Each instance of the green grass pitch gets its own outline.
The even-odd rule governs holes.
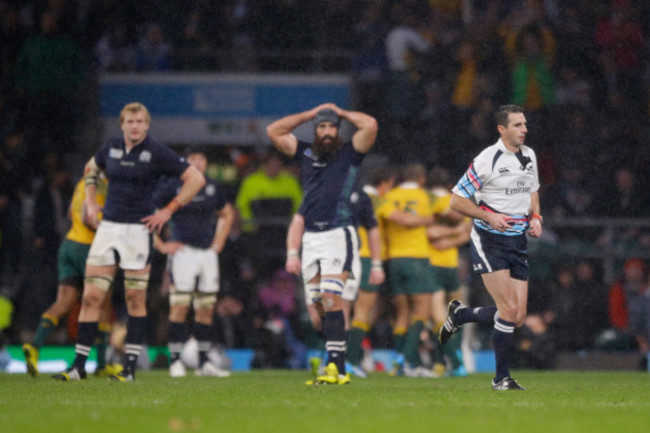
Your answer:
[[[375,374],[366,379],[353,378],[352,384],[343,386],[306,386],[307,373],[303,371],[258,371],[234,374],[229,378],[203,378],[190,375],[181,379],[170,379],[165,371],[138,372],[137,381],[132,383],[115,383],[92,377],[83,382],[67,383],[55,382],[47,374],[34,379],[22,374],[0,374],[0,431],[8,433],[28,433],[225,432],[279,432],[378,432],[405,433],[418,432],[535,433],[650,432],[650,374],[639,372],[540,372],[518,371],[514,376],[529,390],[525,392],[494,392],[490,386],[491,375],[475,374],[465,378],[422,379],[394,378],[384,374]]]

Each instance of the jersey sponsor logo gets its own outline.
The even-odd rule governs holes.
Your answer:
[[[216,192],[216,189],[214,185],[208,184],[205,189],[205,194],[208,196],[214,196]]]
[[[123,150],[114,148],[111,148],[109,151],[109,157],[112,158],[116,159],[120,159],[122,158],[124,153]]]
[[[139,159],[139,161],[142,162],[149,163],[151,160],[151,152],[149,151],[144,151],[140,154]]]
[[[531,193],[531,188],[530,186],[526,186],[525,182],[521,181],[519,181],[518,180],[516,188],[505,188],[505,195],[513,195],[527,193]]]
[[[125,166],[135,166],[135,163],[131,161],[120,161],[120,165]]]
[[[503,168],[499,168],[498,172],[501,174],[509,173],[510,171],[510,169],[506,167],[501,167]]]
[[[483,270],[483,265],[480,263],[476,264],[473,265],[473,270],[475,271],[479,271]]]
[[[326,163],[314,162],[312,164],[313,167],[326,167],[327,165]]]

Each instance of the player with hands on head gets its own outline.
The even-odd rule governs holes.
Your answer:
[[[350,380],[345,369],[346,337],[342,295],[345,284],[350,274],[356,236],[350,198],[353,192],[363,158],[373,145],[377,134],[377,124],[374,118],[364,113],[342,109],[331,103],[326,103],[303,112],[289,115],[270,124],[267,128],[267,134],[278,150],[301,164],[301,181],[303,192],[302,214],[304,218],[304,233],[302,237],[302,252],[301,269],[310,299],[323,313],[322,331],[325,340],[328,357],[324,375],[318,377],[313,383],[334,384],[347,384]],[[299,126],[311,120],[315,124],[315,138],[311,144],[300,140],[292,133]],[[340,120],[349,121],[356,129],[350,141],[344,141],[339,135]]]

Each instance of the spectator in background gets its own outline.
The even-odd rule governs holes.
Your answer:
[[[305,363],[305,347],[296,337],[296,332],[299,328],[299,310],[296,299],[297,286],[295,277],[283,269],[279,269],[273,274],[266,285],[259,289],[258,294],[255,323],[257,329],[259,349],[255,362],[261,367],[280,368],[296,368],[303,367]]]
[[[277,150],[269,150],[265,156],[260,169],[245,178],[242,182],[235,202],[242,221],[242,236],[250,256],[251,265],[256,274],[255,279],[262,280],[268,278],[275,270],[283,268],[285,256],[285,244],[287,228],[291,220],[291,216],[297,211],[302,199],[302,192],[298,179],[286,170],[284,164],[284,158]],[[258,248],[263,244],[265,249]]]
[[[601,53],[608,53],[612,56],[619,80],[618,90],[622,91],[626,98],[630,98],[630,102],[636,102],[636,97],[640,89],[640,80],[643,63],[643,48],[646,43],[644,31],[638,19],[638,12],[630,0],[611,0],[609,11],[596,24],[594,40],[597,47]]]
[[[137,71],[152,71],[157,72],[168,71],[171,66],[170,58],[172,51],[171,45],[166,40],[161,25],[154,22],[146,25],[143,32],[138,40],[137,47]]]
[[[423,24],[418,16],[413,12],[399,9],[398,5],[394,5],[397,25],[390,30],[386,36],[385,44],[389,70],[385,106],[389,120],[388,131],[392,149],[400,149],[396,152],[390,157],[397,162],[405,162],[417,160],[420,153],[410,140],[419,110],[423,102],[423,94],[421,88],[421,82],[416,60],[418,55],[422,55],[430,50],[432,46],[422,33]]]
[[[555,99],[555,86],[551,60],[544,51],[543,40],[538,29],[531,28],[521,32],[518,41],[518,53],[515,61],[512,80],[513,90],[512,100],[514,104],[520,105],[527,110],[534,111],[551,105]]]
[[[557,271],[557,281],[551,287],[551,297],[552,301],[550,309],[544,316],[554,337],[555,345],[559,351],[585,349],[587,345],[581,330],[581,325],[586,319],[580,301],[579,293],[576,293],[574,284],[575,274],[571,265],[564,265]]]
[[[554,332],[558,350],[582,350],[592,348],[597,334],[607,327],[607,290],[596,275],[593,263],[586,259],[579,262],[574,273],[570,267],[562,268],[558,274],[558,285],[554,288],[552,311],[549,317]]]
[[[606,189],[602,192],[599,211],[600,215],[612,217],[638,218],[639,217],[647,216],[648,207],[645,198],[647,195],[636,182],[636,177],[632,171],[626,167],[621,167],[614,173],[614,182],[608,184]]]
[[[24,134],[19,128],[10,132],[6,140],[0,142],[0,290],[4,295],[13,300],[18,297],[21,282],[20,265],[23,258],[23,201],[22,196],[30,188],[32,175],[30,168],[32,164],[27,158],[27,151]]]
[[[44,12],[50,12],[56,15],[60,28],[61,33],[69,37],[77,39],[82,35],[79,34],[78,11],[78,0],[34,0],[29,2],[33,4],[32,8],[36,23]]]
[[[588,185],[588,177],[585,169],[581,167],[578,161],[573,161],[561,169],[558,183],[556,189],[555,206],[552,211],[554,215],[561,217],[584,216],[591,214],[594,199],[593,194]]]
[[[210,38],[209,29],[209,14],[198,5],[185,14],[180,32],[176,35],[174,45],[175,50],[174,57],[174,68],[180,70],[202,70],[200,69],[214,70],[217,66],[217,60],[213,54],[214,46],[214,41]]]
[[[609,323],[616,343],[614,348],[630,349],[638,344],[636,340],[640,319],[643,315],[645,296],[648,289],[644,262],[638,258],[627,259],[624,265],[622,278],[618,280],[609,288],[608,299],[608,309]]]
[[[539,314],[531,314],[526,317],[525,323],[517,337],[514,360],[518,368],[533,369],[551,369],[555,366],[556,352],[556,348],[553,336],[548,330],[548,326],[543,316]]]
[[[3,47],[0,51],[0,76],[9,81],[14,81],[16,63],[22,46],[29,36],[29,31],[21,22],[19,9],[17,5],[7,2],[3,2],[2,6],[2,14],[0,20],[0,47]]]
[[[354,81],[356,96],[356,106],[361,110],[381,119],[383,115],[384,96],[386,88],[386,76],[388,68],[386,50],[384,46],[384,41],[387,31],[387,24],[382,18],[382,4],[378,2],[369,2],[360,20],[355,26],[356,40],[355,54],[352,61],[352,74]]]
[[[136,67],[137,50],[135,45],[130,39],[126,25],[120,24],[107,30],[102,36],[95,48],[95,53],[100,71],[109,72],[121,72],[134,71]]]
[[[650,353],[650,280],[646,281],[645,289],[640,295],[638,302],[633,303],[629,302],[629,316],[631,332],[632,332],[635,338],[639,352],[643,353],[647,357]]]
[[[26,124],[35,126],[29,130],[28,142],[34,151],[39,146],[38,154],[42,154],[44,150],[57,154],[61,154],[72,151],[74,147],[73,139],[76,132],[76,119],[80,116],[76,111],[79,105],[77,93],[85,75],[85,63],[82,51],[78,44],[60,31],[58,17],[55,13],[47,11],[40,16],[40,32],[27,39],[19,55],[16,77],[16,84],[24,99],[24,114]]]
[[[54,300],[56,296],[57,279],[57,254],[59,246],[70,226],[68,212],[74,186],[67,171],[58,167],[48,168],[43,183],[36,193],[32,228],[33,238],[30,253],[30,258],[26,264],[28,272],[27,277],[28,288],[22,293],[24,305],[24,325],[31,330],[35,329],[41,314]]]
[[[588,259],[584,259],[577,266],[575,283],[577,291],[580,295],[580,302],[585,312],[584,318],[585,333],[588,338],[588,341],[592,342],[595,335],[607,327],[608,323],[607,312],[607,289],[602,282],[602,275],[598,274],[594,263]]]

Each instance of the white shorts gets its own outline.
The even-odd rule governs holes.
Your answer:
[[[108,266],[116,264],[116,252],[119,259],[119,267],[125,270],[140,270],[145,269],[149,262],[152,238],[150,233],[144,224],[128,223],[118,223],[107,221],[102,221],[99,226],[89,251],[86,264],[96,266]]]
[[[219,265],[218,256],[216,252],[210,248],[202,249],[185,245],[169,258],[169,268],[171,275],[172,282],[176,292],[192,293],[196,288],[200,293],[217,293],[219,290]]]
[[[361,281],[362,272],[361,265],[361,260],[359,255],[358,250],[355,250],[352,265],[352,271],[349,277],[346,282],[345,287],[342,293],[342,299],[347,301],[354,302],[357,296]]]
[[[345,299],[354,300],[361,276],[361,268],[358,250],[359,244],[357,233],[353,225],[343,228],[338,228],[322,232],[304,232],[302,240],[302,275],[305,286],[317,275],[337,275],[349,270],[348,282],[352,279],[350,290],[348,290],[347,284],[341,295],[347,293]],[[311,304],[311,297],[305,292],[305,297],[307,304]],[[352,299],[348,299],[351,295]]]

